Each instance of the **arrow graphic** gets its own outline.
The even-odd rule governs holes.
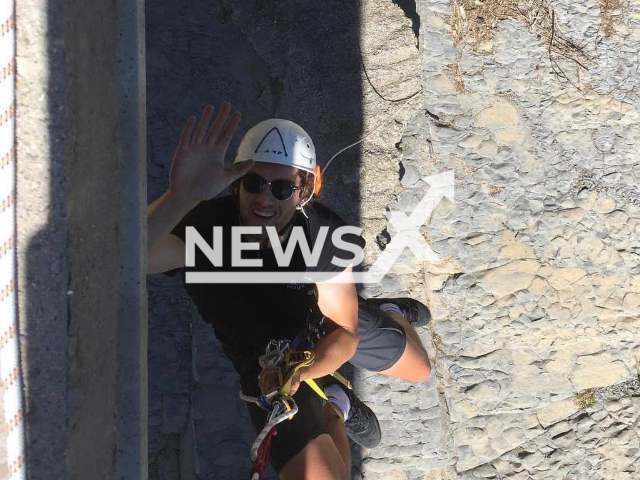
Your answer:
[[[421,178],[431,187],[408,217],[404,212],[396,211],[390,211],[385,214],[390,224],[396,229],[396,233],[387,246],[368,271],[354,273],[355,281],[359,283],[379,283],[405,249],[408,247],[419,261],[439,261],[439,257],[428,244],[420,233],[420,227],[425,224],[435,208],[443,198],[447,198],[451,203],[455,202],[454,191],[454,172],[451,170],[434,175]]]

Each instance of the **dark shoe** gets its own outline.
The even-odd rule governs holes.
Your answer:
[[[431,318],[430,312],[426,306],[417,300],[410,298],[369,298],[367,301],[379,307],[382,303],[389,303],[397,305],[401,310],[405,319],[415,328],[426,326],[429,322]]]
[[[374,448],[381,442],[381,429],[377,418],[374,412],[358,398],[353,390],[346,387],[335,379],[331,377],[324,377],[328,379],[324,383],[324,387],[331,383],[335,383],[341,386],[348,396],[350,403],[350,408],[348,417],[345,423],[346,432],[349,438],[358,444],[366,448]]]

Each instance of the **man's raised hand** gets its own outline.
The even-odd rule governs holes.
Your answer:
[[[209,200],[217,195],[234,181],[245,174],[253,165],[254,161],[248,161],[232,166],[225,165],[225,156],[232,137],[239,123],[241,116],[237,111],[230,115],[231,107],[230,102],[224,102],[221,107],[211,127],[208,126],[214,111],[213,105],[207,105],[194,131],[194,127],[197,118],[193,115],[188,118],[182,131],[179,142],[172,161],[170,173],[170,189],[172,194],[186,201],[198,201]]]

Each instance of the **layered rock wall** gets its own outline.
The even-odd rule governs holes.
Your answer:
[[[637,145],[640,133],[638,50],[640,11],[636,2],[623,3],[618,10],[596,2],[519,2],[517,11],[504,12],[511,2],[420,2],[426,107],[431,118],[428,135],[432,151],[420,163],[421,168],[455,171],[456,202],[435,211],[427,234],[447,269],[438,264],[426,266],[438,349],[438,384],[447,402],[449,438],[447,448],[450,478],[632,478],[638,474],[638,409],[637,384],[640,355],[639,330],[640,201]]]

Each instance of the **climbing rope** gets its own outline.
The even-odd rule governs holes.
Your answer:
[[[15,120],[16,107],[15,96],[16,61],[15,52],[16,20],[14,0],[0,2],[0,84],[0,377],[1,395],[4,406],[4,428],[1,436],[5,443],[0,449],[6,452],[6,458],[0,459],[2,463],[6,463],[6,478],[10,480],[22,480],[26,479],[25,438],[25,423],[22,372],[20,359],[19,326],[17,305],[16,252],[17,239],[15,227],[16,203],[16,175]]]
[[[320,315],[319,320],[314,320],[314,314],[319,313],[311,310],[304,329],[293,341],[285,340],[270,340],[263,355],[259,357],[258,362],[262,368],[273,366],[278,367],[278,380],[279,386],[274,391],[255,397],[247,395],[240,389],[239,395],[242,400],[252,403],[269,412],[265,425],[257,436],[250,449],[250,455],[252,462],[250,473],[251,480],[257,480],[265,474],[272,438],[277,435],[277,425],[293,418],[298,411],[298,407],[290,394],[292,381],[298,371],[313,364],[315,360],[315,354],[310,350],[324,334],[324,317]],[[305,383],[324,400],[329,401],[323,391],[313,379],[306,379]],[[352,383],[337,371],[330,374],[347,388],[352,389]]]
[[[362,142],[377,130],[394,116],[401,110],[412,103],[411,99],[415,97],[422,89],[403,99],[397,100],[389,100],[393,102],[403,102],[380,122],[357,141],[343,148],[333,155],[320,171],[322,177],[332,162],[338,155]],[[422,97],[416,97],[419,99]]]
[[[267,394],[256,397],[249,396],[240,391],[240,398],[245,401],[253,403],[270,412],[265,425],[253,443],[250,452],[252,463],[250,474],[252,480],[258,480],[265,472],[272,438],[277,434],[276,426],[281,423],[294,417],[298,410],[295,400],[289,395],[293,378],[300,368],[312,365],[316,356],[311,351],[291,351],[289,340],[271,340],[267,346],[265,354],[258,359],[261,367],[278,366],[279,388]],[[312,379],[305,382],[315,384]],[[323,393],[316,385],[317,390]]]

